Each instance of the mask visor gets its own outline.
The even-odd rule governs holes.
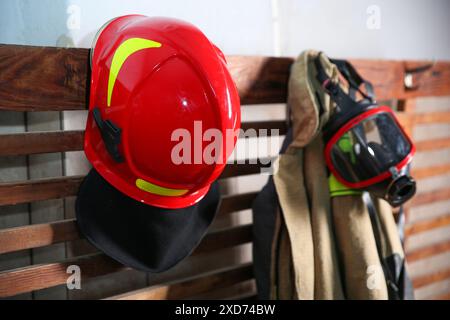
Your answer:
[[[395,117],[394,113],[387,107],[378,107],[367,111],[359,115],[351,120],[336,133],[328,143],[326,149],[326,157],[329,168],[342,183],[354,188],[362,188],[381,181],[391,176],[390,168],[394,167],[400,170],[409,163],[414,152],[414,147],[410,139],[403,130]]]

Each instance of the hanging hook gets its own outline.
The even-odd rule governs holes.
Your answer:
[[[436,60],[431,61],[433,62],[418,67],[409,69],[405,69],[404,81],[404,85],[407,90],[415,90],[419,88],[419,84],[414,84],[414,75],[418,74],[423,73],[428,70],[434,68],[432,67],[436,64]]]

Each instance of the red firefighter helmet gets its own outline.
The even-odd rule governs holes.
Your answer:
[[[201,31],[189,23],[167,18],[151,18],[139,15],[130,15],[114,19],[103,27],[96,38],[91,55],[92,73],[91,77],[89,109],[84,148],[86,155],[98,173],[114,187],[127,196],[149,205],[173,209],[186,207],[197,203],[208,191],[212,182],[220,175],[233,148],[226,148],[226,132],[236,132],[240,126],[240,105],[237,90],[226,66],[225,58],[221,51],[209,41]],[[210,163],[195,160],[208,143],[202,139],[199,146],[198,135],[209,129],[218,129],[223,135],[219,157],[221,161]],[[178,129],[187,130],[191,137],[192,162],[174,162],[172,153],[179,140],[172,134]],[[196,132],[195,123],[201,123],[201,132]]]

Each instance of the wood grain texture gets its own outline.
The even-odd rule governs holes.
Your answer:
[[[407,225],[405,229],[405,234],[406,236],[410,236],[418,233],[423,232],[429,231],[436,228],[444,227],[450,225],[450,214],[445,215],[441,216],[431,219],[428,219],[423,221],[419,221],[411,225]]]
[[[251,292],[245,293],[237,295],[235,295],[231,297],[227,297],[223,300],[238,300],[251,301],[258,300],[258,296],[255,289]]]
[[[11,205],[51,199],[57,199],[76,195],[84,176],[62,176],[64,177],[47,178],[4,183],[0,183],[0,205]],[[261,169],[265,166],[259,162],[255,164],[231,164],[227,166],[221,176],[221,178],[229,178],[239,176],[255,174],[259,173]]]
[[[0,93],[0,109],[29,111],[38,110],[60,110],[83,109],[87,108],[87,96],[88,62],[89,50],[76,48],[63,48],[8,45],[0,45],[0,85],[3,89]],[[369,79],[374,85],[377,98],[382,100],[395,98],[403,99],[421,96],[437,96],[450,94],[450,62],[440,62],[434,65],[432,69],[417,76],[418,89],[412,90],[405,90],[404,85],[405,68],[411,68],[417,65],[429,63],[425,61],[354,60],[351,61],[364,78]],[[228,66],[237,86],[242,104],[283,103],[287,101],[287,87],[291,65],[294,60],[290,57],[280,58],[256,56],[227,56]]]
[[[422,73],[415,74],[413,78],[414,83],[417,89],[409,90],[404,90],[404,98],[413,98],[423,96],[441,96],[450,95],[449,91],[450,89],[450,61],[440,61],[433,64],[432,68],[429,69]],[[404,70],[409,70],[426,65],[431,63],[431,61],[404,61]]]
[[[62,284],[66,283],[68,277],[67,268],[71,265],[78,265],[82,271],[84,279],[108,274],[120,271],[125,270],[124,266],[103,254],[88,255],[90,256],[79,257],[62,262],[34,265],[7,271],[0,272],[0,298],[12,296],[22,293],[53,287]]]
[[[432,191],[425,193],[418,194],[415,196],[408,202],[405,205],[406,208],[411,208],[415,206],[423,205],[435,202],[446,200],[450,198],[450,188],[442,188],[444,189],[440,189],[433,191]]]
[[[62,284],[66,283],[68,275],[66,271],[68,266],[73,265],[77,265],[82,269],[84,279],[105,275],[128,269],[114,260],[101,253],[78,257],[60,262],[45,264],[31,265],[26,267],[10,270],[0,272],[0,298],[12,296],[22,293],[53,287]],[[237,227],[229,228],[212,232],[206,235],[198,247],[194,250],[193,255],[203,254],[239,245],[250,242],[252,238],[252,225],[244,225]]]
[[[408,262],[412,262],[431,257],[440,254],[450,251],[450,241],[445,241],[447,242],[442,242],[421,248],[415,250],[410,252],[407,252],[406,257]]]
[[[0,156],[23,155],[58,152],[77,151],[83,150],[84,136],[84,131],[80,130],[74,130],[72,131],[59,131],[37,132],[30,132],[14,134],[4,134],[0,135]],[[241,128],[244,130],[254,129],[258,137],[262,135],[270,136],[287,134],[287,125],[285,121],[258,121],[256,122],[243,122]],[[268,131],[260,131],[265,129]],[[278,130],[278,132],[271,130]]]
[[[6,134],[0,135],[0,156],[23,155],[58,152],[75,151],[83,150],[83,139],[84,131],[55,131],[53,132],[31,132],[16,134]]]
[[[174,299],[184,299],[207,292],[216,288],[224,288],[251,279],[253,276],[252,264],[243,264],[245,265],[229,266],[225,268],[183,279],[178,279],[175,281],[130,292],[107,298],[109,300],[151,300]]]
[[[82,238],[78,230],[75,219],[69,219],[47,223],[30,225],[12,228],[0,229],[0,254],[47,246],[66,241],[73,241]],[[236,211],[250,208],[252,201],[256,194],[254,193],[243,194],[223,197],[218,211],[218,215],[224,215]],[[235,230],[236,239],[230,239],[230,242],[237,241],[250,241],[246,227]],[[212,241],[220,245],[223,238],[229,237],[221,231],[217,233],[211,233]],[[211,246],[211,244],[205,244],[206,247]]]
[[[426,151],[444,148],[450,148],[450,138],[439,138],[441,139],[436,139],[420,141],[415,142],[416,147],[417,151]]]
[[[227,56],[229,70],[236,84],[242,104],[283,103],[287,101],[287,86],[290,73],[290,68],[293,62],[293,58],[280,58],[256,56]]]
[[[439,271],[412,279],[414,289],[415,288],[416,289],[438,282],[446,280],[450,278],[450,269],[445,269]]]
[[[76,195],[80,184],[83,178],[82,176],[73,176],[69,177],[47,178],[15,182],[0,183],[0,205],[11,205],[20,203],[24,203],[43,200],[62,198],[67,196]]]
[[[241,300],[249,298],[256,295],[256,286],[255,279],[249,279],[249,280],[238,283],[234,285],[228,286],[224,288],[217,287],[212,290],[196,295],[189,297],[189,300]]]
[[[397,116],[402,125],[406,127],[413,127],[419,124],[429,124],[450,123],[450,112],[446,111],[444,112],[437,112],[417,113],[397,112]]]
[[[423,179],[439,175],[445,175],[449,173],[450,173],[450,164],[448,163],[444,163],[444,164],[421,168],[416,169],[412,168],[412,176],[417,180]]]
[[[0,45],[0,88],[0,109],[23,111],[56,110],[64,110],[85,109],[87,98],[88,61],[89,49],[72,49],[48,47],[42,47],[7,45]]]
[[[5,229],[0,230],[0,254],[27,249],[42,247],[61,242],[75,240],[81,237],[78,231],[75,219],[69,219],[50,223],[36,224],[13,228]]]

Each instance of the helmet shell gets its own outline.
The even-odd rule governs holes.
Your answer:
[[[209,189],[210,185],[222,172],[232,151],[226,147],[227,133],[236,132],[240,126],[240,104],[237,90],[229,72],[222,52],[208,40],[202,32],[191,24],[179,20],[166,18],[154,18],[138,15],[129,15],[114,19],[104,26],[96,38],[91,57],[92,70],[88,120],[86,129],[84,149],[89,160],[97,171],[112,185],[126,195],[147,204],[167,208],[180,208],[192,205],[199,201]],[[121,129],[121,140],[118,148],[125,161],[117,163],[107,151],[91,111],[94,107],[99,109],[103,119],[109,120]],[[208,163],[202,160],[203,150],[212,142],[203,140],[203,133],[209,129],[219,130],[223,136],[217,162]],[[172,154],[175,146],[181,142],[180,137],[174,134],[178,128],[190,136],[191,160],[183,163],[174,162]],[[233,148],[236,143],[233,136]]]

